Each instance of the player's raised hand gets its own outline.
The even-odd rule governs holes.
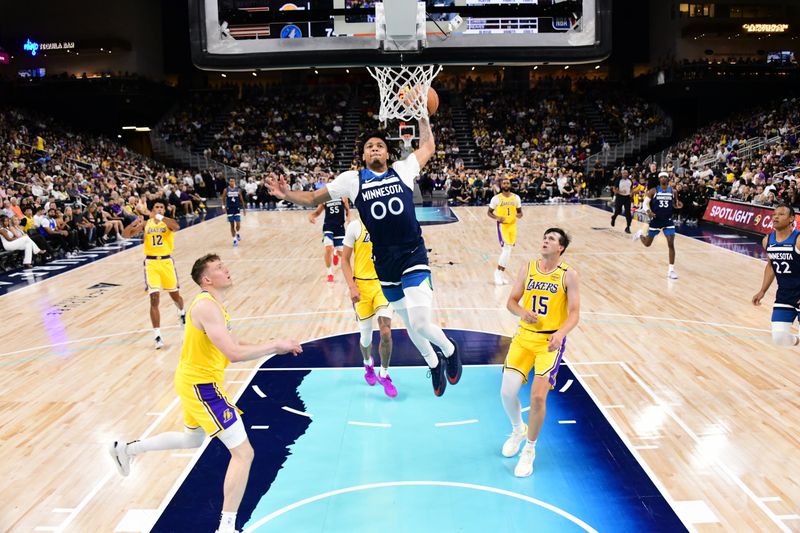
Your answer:
[[[765,291],[759,291],[759,292],[755,294],[752,298],[752,302],[754,306],[758,306],[761,304],[761,300],[763,299],[765,295]]]
[[[531,310],[526,309],[520,316],[521,320],[525,322],[530,324],[534,324],[538,322],[538,315]]]
[[[272,178],[267,178],[265,182],[270,194],[280,199],[284,199],[290,190],[288,183],[284,177],[280,177],[276,179]]]
[[[290,353],[295,356],[303,352],[302,346],[296,341],[292,340],[278,340],[275,345],[276,349],[276,353]]]

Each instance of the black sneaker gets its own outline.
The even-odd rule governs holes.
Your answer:
[[[455,348],[454,353],[449,357],[445,357],[446,365],[446,370],[447,378],[450,384],[454,385],[458,383],[462,374],[462,363],[461,363],[458,345],[453,338],[447,337],[453,344]]]
[[[611,218],[611,226],[613,227],[615,226],[615,222],[616,218],[617,217],[613,216]]]
[[[445,364],[441,357],[439,357],[439,363],[436,368],[430,368],[427,375],[431,378],[434,394],[437,396],[442,396],[446,390],[447,381],[444,376],[445,374],[444,368]]]
[[[625,233],[629,234],[631,233],[630,228],[631,227],[626,227],[624,231],[625,231]]]

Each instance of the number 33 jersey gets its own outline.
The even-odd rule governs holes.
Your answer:
[[[549,272],[541,272],[538,267],[538,261],[531,261],[528,265],[528,275],[526,279],[523,296],[522,307],[531,310],[537,314],[538,322],[531,324],[520,320],[520,328],[530,331],[542,333],[551,333],[557,331],[567,319],[568,313],[568,304],[565,283],[566,273],[569,267],[566,263],[562,262],[557,265],[555,269]]]

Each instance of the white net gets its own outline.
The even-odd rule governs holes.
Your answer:
[[[367,67],[370,74],[379,84],[380,102],[379,119],[385,123],[388,119],[411,120],[428,117],[427,97],[429,89],[434,78],[443,68],[439,65],[418,65],[393,67],[383,66]]]

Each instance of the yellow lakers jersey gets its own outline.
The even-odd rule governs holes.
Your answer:
[[[511,195],[507,197],[501,193],[495,196],[492,201],[494,208],[493,214],[500,217],[504,217],[504,224],[515,224],[517,220],[517,207],[521,204],[521,200],[518,195],[512,193]]]
[[[145,256],[167,256],[172,254],[174,246],[174,232],[168,228],[164,221],[159,222],[152,218],[145,224],[144,235],[144,252]]]
[[[354,277],[359,280],[374,280],[378,279],[372,258],[372,244],[369,233],[367,231],[365,225],[361,223],[361,230],[358,238],[354,244]]]
[[[206,332],[196,327],[191,320],[191,314],[194,307],[200,300],[210,300],[219,306],[224,316],[227,329],[231,329],[230,322],[231,318],[223,305],[218,302],[208,292],[203,291],[193,299],[186,314],[186,320],[183,345],[178,366],[176,372],[176,381],[187,384],[222,383],[224,379],[224,371],[230,361],[209,339]]]
[[[544,333],[557,331],[567,319],[568,313],[568,304],[565,283],[565,277],[569,266],[562,261],[552,272],[543,273],[538,269],[538,261],[530,261],[523,296],[522,307],[533,311],[538,317],[538,322],[531,324],[520,320],[520,327],[532,331]]]

